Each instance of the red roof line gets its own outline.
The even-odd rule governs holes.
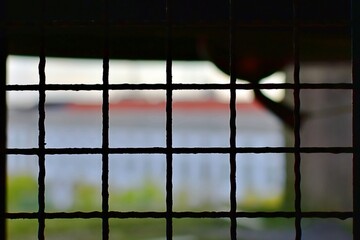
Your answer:
[[[227,110],[229,109],[229,103],[222,102],[210,100],[206,101],[173,101],[173,110],[199,111]],[[137,100],[125,100],[118,102],[109,104],[109,109],[120,110],[165,110],[166,106],[166,102],[156,102]],[[74,103],[70,103],[65,105],[66,108],[74,110],[101,110],[101,104]],[[246,103],[237,103],[236,106],[238,109],[247,110],[256,110],[263,109],[262,105],[256,101]]]

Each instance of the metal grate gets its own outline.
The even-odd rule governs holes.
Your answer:
[[[39,57],[39,85],[5,85],[7,45],[12,45],[11,41],[7,42],[7,33],[9,29],[17,28],[16,23],[6,21],[5,17],[6,13],[5,1],[0,1],[1,30],[0,35],[0,66],[1,88],[0,121],[1,131],[0,144],[1,160],[1,201],[1,238],[6,240],[6,219],[38,219],[38,239],[45,239],[45,219],[85,219],[96,218],[102,220],[102,239],[109,239],[109,219],[147,218],[151,219],[158,218],[166,220],[166,239],[173,239],[173,220],[177,218],[226,218],[231,220],[229,239],[237,239],[237,221],[241,218],[290,218],[295,219],[295,239],[302,239],[302,228],[301,223],[304,218],[322,218],[353,219],[353,239],[360,239],[360,168],[359,164],[360,154],[360,49],[359,45],[360,39],[359,15],[360,5],[359,1],[352,1],[352,23],[346,23],[352,30],[352,53],[353,83],[329,84],[317,84],[301,83],[300,74],[300,58],[301,50],[298,37],[302,34],[302,29],[307,23],[300,22],[301,1],[293,0],[292,18],[284,22],[260,22],[252,21],[246,18],[240,23],[235,19],[236,14],[235,1],[229,1],[228,19],[226,23],[220,22],[215,23],[226,30],[229,49],[229,64],[230,82],[222,84],[173,84],[172,79],[172,65],[174,58],[174,43],[173,34],[175,22],[175,1],[167,0],[166,7],[165,22],[160,25],[166,29],[166,84],[109,84],[109,65],[111,54],[111,27],[117,24],[124,26],[127,22],[115,23],[110,20],[110,1],[103,1],[98,33],[102,41],[103,75],[102,84],[87,85],[73,84],[69,85],[61,84],[46,84],[46,75],[47,40],[44,36],[49,27],[44,21],[40,21],[40,41],[38,53]],[[294,190],[295,194],[294,211],[266,212],[242,212],[237,209],[236,184],[236,155],[244,153],[289,153],[294,155],[295,159],[294,169],[295,181]],[[295,143],[293,147],[237,147],[236,140],[236,120],[237,116],[236,105],[236,89],[286,89],[293,90],[294,108],[294,127],[293,131]],[[173,207],[173,155],[178,154],[200,154],[198,153],[221,154],[229,154],[230,174],[230,211],[212,212],[174,212]],[[225,89],[230,91],[230,117],[229,126],[230,130],[229,147],[198,148],[194,147],[186,148],[174,148],[173,143],[173,90]],[[153,90],[166,90],[166,146],[151,148],[109,148],[109,90]],[[162,154],[166,156],[166,212],[127,212],[109,211],[109,158],[110,154]],[[61,155],[64,154],[102,154],[102,209],[98,212],[61,212],[49,213],[45,211],[45,163],[47,155]],[[48,90],[60,91],[58,90],[72,91],[85,90],[89,91],[102,90],[102,148],[47,148],[45,141],[46,94]],[[294,68],[294,83],[278,84],[259,84],[255,83],[241,84],[236,82],[236,71],[235,64],[236,56],[235,45],[239,40],[236,33],[238,25],[248,28],[292,27],[293,60]],[[301,153],[353,153],[353,212],[306,212],[301,209]],[[301,89],[348,89],[353,91],[353,147],[302,147],[300,135],[300,93]],[[38,212],[11,213],[6,211],[6,159],[8,155],[38,155],[39,175],[38,173]],[[6,93],[10,91],[26,91],[39,92],[38,121],[38,147],[29,149],[20,149],[8,148],[6,142]],[[67,22],[65,15],[63,22],[51,22],[59,28],[71,28],[73,23],[86,27],[88,22]],[[41,1],[40,11],[44,20],[47,11],[45,1]],[[336,22],[328,24],[319,22],[326,28],[337,27],[345,24]],[[33,29],[32,22],[27,22],[20,26]],[[188,26],[195,25],[200,23],[184,23]]]

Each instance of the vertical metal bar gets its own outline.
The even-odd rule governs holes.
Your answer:
[[[45,52],[44,39],[42,39],[40,55],[40,59],[38,67],[39,77],[39,98],[38,113],[39,111],[38,129],[39,133],[38,138],[38,146],[39,150],[38,159],[39,170],[38,179],[38,223],[39,223],[38,230],[38,239],[41,240],[45,239],[44,233],[45,229],[45,174],[46,176],[45,164],[45,114],[46,116],[45,109],[46,94],[45,89],[46,80],[45,69],[46,61]]]
[[[5,217],[6,209],[6,197],[7,193],[6,186],[6,165],[7,157],[6,153],[7,139],[6,128],[7,130],[7,115],[6,92],[6,62],[5,39],[0,35],[0,82],[1,80],[0,87],[1,91],[0,96],[0,152],[0,194],[1,198],[0,203],[0,210],[1,214],[0,225],[0,239],[5,239],[6,233],[6,221]]]
[[[109,125],[109,89],[108,91],[109,85],[108,79],[109,69],[109,57],[107,53],[104,54],[103,61],[103,98],[102,111],[103,119],[102,126],[103,124],[102,137],[102,211],[103,215],[102,220],[102,230],[103,236],[102,234],[104,240],[109,239],[109,220],[108,216],[109,208],[109,194],[108,189],[109,185],[108,181],[109,181]]]
[[[38,179],[38,240],[45,240],[45,178],[46,174],[45,163],[45,147],[46,143],[45,134],[45,119],[46,115],[45,111],[46,93],[45,87],[46,83],[46,79],[45,68],[46,64],[45,43],[45,32],[44,28],[46,3],[45,0],[41,0],[41,14],[40,35],[40,49],[38,69],[39,79],[39,96],[38,111],[39,115],[38,124],[38,146],[39,150],[38,157],[38,164],[39,168]]]
[[[237,224],[236,213],[237,209],[236,188],[236,125],[236,84],[235,53],[235,18],[235,7],[234,0],[229,0],[229,49],[230,57],[229,55],[230,79],[230,141],[230,190],[230,220],[231,218],[230,235],[232,240],[237,240]]]
[[[294,71],[293,75],[294,79],[294,90],[293,94],[294,100],[294,156],[295,160],[294,167],[295,181],[294,185],[295,195],[295,224],[296,234],[295,239],[300,240],[302,236],[301,221],[302,217],[301,202],[301,169],[300,171],[301,161],[300,148],[301,144],[300,133],[300,103],[301,105],[300,96],[300,62],[299,55],[300,51],[299,44],[299,26],[298,22],[299,8],[299,0],[294,0],[293,3],[293,49],[294,67]]]
[[[7,192],[6,187],[6,165],[7,157],[6,153],[7,143],[7,114],[6,91],[6,67],[7,49],[7,45],[5,27],[5,1],[0,0],[0,21],[1,25],[0,30],[0,92],[0,154],[0,194],[1,198],[0,201],[0,239],[6,239],[6,216],[5,218],[6,210],[6,196]]]
[[[352,3],[352,57],[353,91],[353,152],[353,218],[353,239],[360,239],[360,14],[359,16],[360,8],[360,2],[357,0],[353,0]]]
[[[167,240],[171,240],[173,236],[173,184],[172,180],[173,176],[173,149],[172,118],[172,100],[173,91],[172,80],[172,64],[173,58],[172,47],[172,13],[173,9],[172,4],[172,0],[167,0],[166,3],[167,30],[167,41],[166,74],[166,236]]]
[[[108,14],[109,8],[109,2],[106,0],[104,0],[104,14],[103,18],[104,26],[103,24],[104,29],[103,62],[103,73],[102,80],[103,84],[102,107],[102,164],[102,226],[102,240],[109,240],[109,218],[108,214],[109,210],[109,153],[109,60],[109,18]]]

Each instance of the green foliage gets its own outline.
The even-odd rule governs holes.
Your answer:
[[[110,231],[110,239],[138,240],[143,239],[165,239],[166,233],[166,221],[163,219],[109,219]]]
[[[181,239],[181,236],[188,236],[188,238],[183,237],[186,239],[207,240],[230,239],[229,229],[230,227],[230,221],[227,219],[205,219],[207,218],[193,219],[186,218],[184,219],[174,219],[173,223],[174,233],[175,236],[179,236],[179,239]]]
[[[152,181],[148,180],[142,185],[135,188],[125,189],[116,188],[110,189],[110,210],[115,211],[165,211],[165,189]],[[165,238],[166,228],[165,219],[110,219],[110,239],[124,239],[128,240],[145,239],[161,239]],[[57,219],[53,220],[46,220],[46,238],[51,240],[66,239],[80,240],[85,239],[93,240],[101,238],[101,219]],[[228,237],[229,221],[226,219],[174,219],[174,236],[192,236],[196,239],[204,240],[221,239],[225,239],[224,236]],[[13,176],[8,179],[8,208],[12,211],[37,212],[37,181],[33,176],[23,176]],[[66,211],[95,211],[101,209],[101,189],[97,186],[88,183],[78,182],[74,186],[73,205]],[[9,239],[16,240],[28,240],[37,238],[37,220],[8,220],[8,225]],[[264,211],[268,210],[273,211],[281,205],[282,195],[274,198],[262,199],[253,194],[248,193],[246,198],[239,205],[239,209],[249,211]],[[288,227],[293,225],[293,221],[286,219],[264,219],[262,226],[266,228],[271,228]],[[176,196],[177,208],[188,210],[188,204],[191,196],[185,191]],[[57,211],[51,203],[47,203],[47,211]],[[205,203],[200,207],[202,208],[209,203]],[[239,228],[243,224],[239,220]],[[208,205],[209,209],[215,207]],[[190,209],[196,212],[196,209]],[[246,224],[242,227],[246,228]]]
[[[16,212],[30,212],[37,211],[38,198],[37,193],[37,183],[36,179],[32,176],[26,175],[18,175],[12,176],[7,178],[7,206],[9,211]]]
[[[101,208],[101,190],[97,187],[91,184],[79,182],[75,184],[75,189],[73,199],[74,200],[73,205],[71,208],[75,211],[89,211],[100,210]]]
[[[239,204],[239,208],[248,211],[273,211],[279,209],[282,205],[283,200],[283,196],[280,194],[276,196],[267,197],[259,196],[254,193],[250,191],[248,191],[243,199]]]
[[[134,210],[139,211],[161,211],[165,209],[165,199],[164,190],[160,188],[157,184],[151,181],[146,181],[143,185],[138,187],[125,190],[117,189],[111,189],[110,196],[111,196],[110,203],[111,209],[125,211],[130,211]]]
[[[28,220],[20,219],[18,220],[7,220],[7,235],[8,235],[7,239],[12,240],[30,240],[37,239],[38,224],[37,220]]]

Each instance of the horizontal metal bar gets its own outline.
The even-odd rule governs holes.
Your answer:
[[[235,149],[238,154],[252,153],[256,154],[277,153],[293,153],[298,150],[301,153],[324,153],[339,154],[354,153],[354,147],[303,147],[296,149],[293,147],[238,147]],[[234,150],[229,147],[203,147],[205,148],[197,147],[190,148],[182,147],[173,147],[171,150],[173,154],[228,154]],[[103,154],[103,148],[46,148],[42,151],[47,155],[62,155],[85,154]],[[168,148],[162,147],[145,148],[139,147],[140,148],[133,147],[135,148],[109,148],[108,150],[109,154],[165,154],[168,152]],[[9,148],[5,150],[7,155],[38,155],[40,151],[38,148]]]
[[[278,211],[276,212],[236,212],[236,217],[239,218],[295,218],[296,212],[284,212]],[[174,218],[226,218],[230,217],[230,212],[174,212]],[[353,212],[302,212],[301,215],[304,218],[335,218],[343,220],[348,219],[353,217]]]
[[[92,212],[61,212],[49,213],[45,213],[45,218],[48,219],[83,219],[102,218],[104,214],[98,211]],[[165,212],[108,212],[107,215],[110,218],[165,218]],[[32,213],[28,213],[22,212],[24,213],[7,213],[6,216],[7,219],[37,219],[38,213],[34,212]]]
[[[147,84],[109,84],[106,88],[101,84],[47,84],[44,86],[45,90],[50,91],[101,91],[105,89],[112,90],[166,90],[170,86],[172,90],[220,90],[235,88],[241,90],[264,89],[293,89],[295,88],[294,84],[290,83],[286,83],[278,84],[274,83],[264,84],[238,84],[234,85],[226,84],[180,84],[176,83],[170,84]],[[353,83],[303,83],[299,85],[300,89],[353,89]],[[30,85],[6,85],[6,91],[39,91],[41,87],[37,84]]]
[[[63,212],[45,213],[45,219],[82,219],[103,218],[104,213],[97,211],[92,212]],[[107,217],[112,218],[124,219],[135,218],[166,218],[166,212],[119,212],[111,211],[107,213]],[[296,214],[295,212],[290,212],[279,211],[275,212],[236,212],[236,217],[239,218],[294,218]],[[176,218],[229,218],[232,213],[223,211],[215,212],[206,211],[204,212],[173,212],[173,217]],[[343,220],[353,218],[353,212],[302,212],[301,215],[302,218],[334,218]],[[21,213],[6,213],[5,215],[6,219],[37,219],[39,214],[35,212],[31,213],[23,212]]]

